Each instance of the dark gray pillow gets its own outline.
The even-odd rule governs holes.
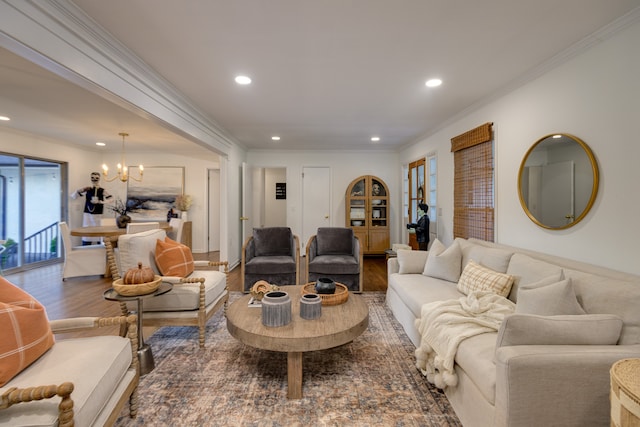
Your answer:
[[[266,228],[254,228],[253,233],[255,256],[290,256],[292,253],[292,233],[290,227],[268,227]]]
[[[333,227],[319,227],[316,235],[317,249],[317,255],[349,255],[353,254],[353,230],[349,228]]]

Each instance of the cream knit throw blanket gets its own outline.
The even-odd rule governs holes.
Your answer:
[[[422,305],[421,318],[416,319],[416,325],[421,335],[420,345],[415,352],[417,361],[416,365],[432,384],[441,389],[457,385],[457,376],[454,370],[454,360],[459,345],[464,339],[484,333],[497,331],[500,326],[505,315],[513,313],[515,309],[515,304],[506,298],[487,291],[475,291],[456,300],[439,301]]]

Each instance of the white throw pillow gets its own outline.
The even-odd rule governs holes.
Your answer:
[[[458,281],[460,276],[462,253],[459,245],[455,241],[448,249],[437,239],[435,239],[430,249],[422,274],[426,276],[437,278],[449,281],[454,283]]]
[[[530,345],[614,345],[618,342],[623,326],[623,321],[619,316],[607,314],[542,316],[527,314],[513,314],[505,317],[498,332],[496,348],[503,346]]]
[[[556,265],[550,263],[535,259],[527,255],[516,253],[511,258],[506,273],[514,276],[514,283],[509,297],[512,301],[517,303],[517,291],[519,286],[523,286],[549,277],[555,277],[554,283],[564,279],[562,268]]]
[[[516,308],[516,313],[534,314],[544,316],[567,315],[578,315],[586,313],[578,301],[570,279],[566,279],[549,285],[547,279],[543,280],[519,287]]]
[[[506,274],[497,272],[481,265],[472,260],[470,260],[463,270],[457,285],[457,289],[466,295],[474,291],[490,291],[502,296],[506,297],[509,293],[514,280],[513,276]]]
[[[397,256],[399,268],[399,274],[419,274],[423,271],[427,255],[427,251],[397,250]]]
[[[467,241],[464,247],[462,247],[462,268],[464,268],[468,262],[472,260],[490,269],[500,273],[506,273],[513,252],[504,249],[487,247],[482,245]]]

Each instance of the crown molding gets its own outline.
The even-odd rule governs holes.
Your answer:
[[[204,114],[176,89],[124,45],[110,35],[71,1],[65,0],[0,0],[0,45],[58,75],[118,105],[157,123],[204,147],[226,156],[233,145],[240,145],[220,126]]]
[[[507,84],[500,89],[474,103],[428,132],[398,147],[396,151],[401,152],[426,139],[453,124],[477,110],[501,98],[567,62],[571,59],[585,52],[600,43],[614,36],[625,29],[640,21],[640,6],[608,24],[561,51],[546,61]]]

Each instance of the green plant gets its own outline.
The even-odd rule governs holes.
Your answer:
[[[57,241],[57,236],[53,238],[50,243],[50,253],[53,254],[57,253],[57,246],[58,248]]]
[[[5,249],[0,257],[0,268],[4,268],[11,253],[10,250],[12,247],[17,245],[17,244],[12,238],[8,238],[2,245]]]

